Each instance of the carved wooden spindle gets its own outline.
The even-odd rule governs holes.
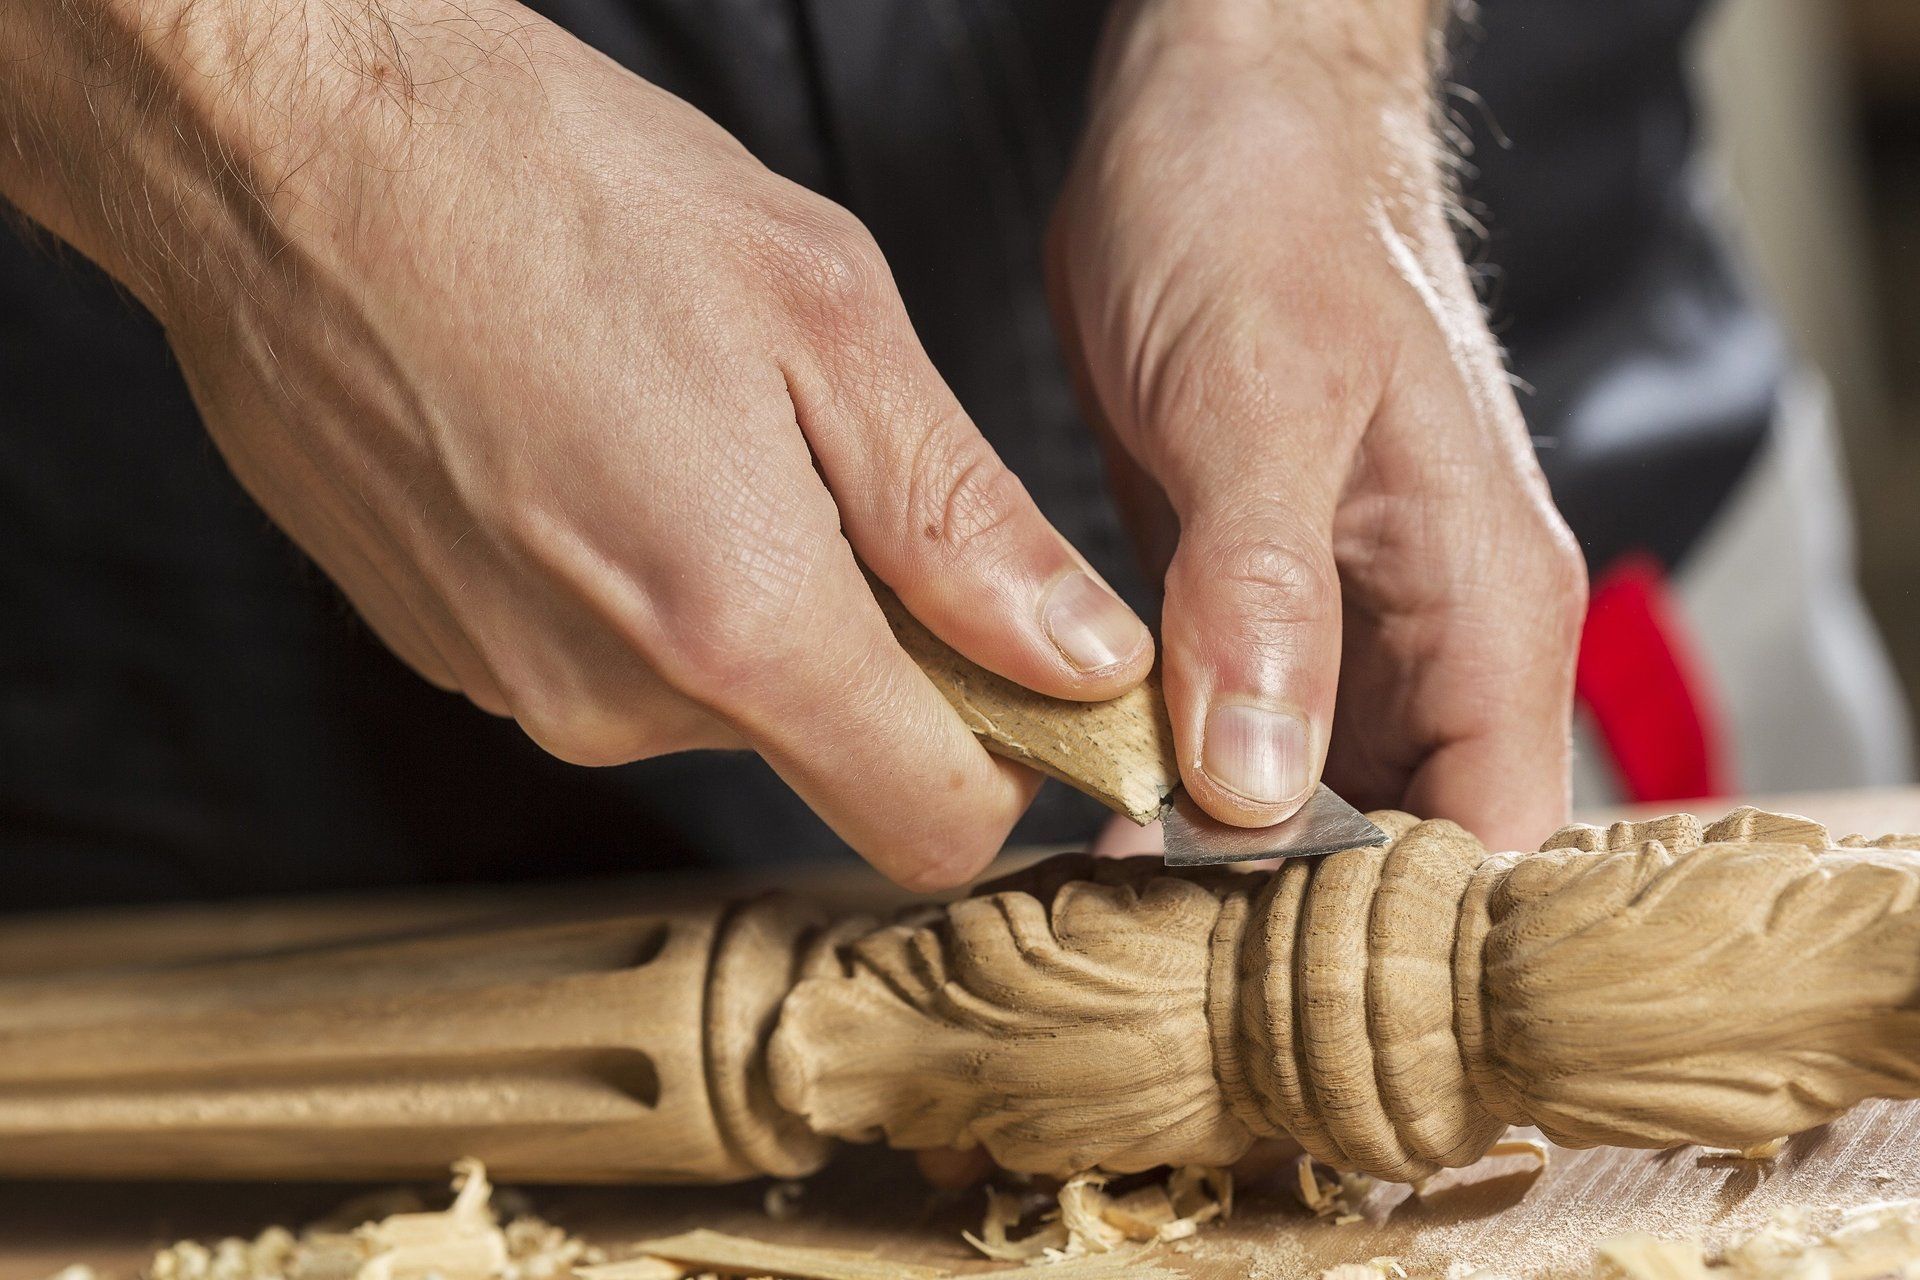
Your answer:
[[[1744,809],[1703,830],[1690,818],[1561,831],[1538,855],[1489,854],[1454,825],[1375,814],[1394,842],[1255,875],[1065,858],[894,926],[824,918],[781,899],[558,926],[476,929],[215,963],[0,982],[0,1172],[110,1175],[389,1176],[431,1174],[466,1153],[520,1180],[720,1180],[817,1168],[832,1136],[920,1147],[981,1144],[1006,1167],[1050,1174],[1231,1161],[1258,1136],[1290,1133],[1322,1160],[1402,1180],[1476,1160],[1509,1123],[1534,1123],[1565,1144],[1747,1146],[1821,1123],[1867,1096],[1920,1097],[1920,838],[1832,843],[1818,824]]]
[[[63,1176],[269,1177],[413,1177],[440,1171],[464,1153],[523,1179],[713,1181],[807,1172],[821,1164],[829,1144],[770,1101],[759,1059],[782,998],[836,938],[825,919],[797,902],[770,897],[733,907],[698,906],[570,924],[457,928],[373,943],[310,947],[242,959],[0,980],[0,1171]]]

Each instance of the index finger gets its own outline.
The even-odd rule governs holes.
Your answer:
[[[723,643],[690,693],[711,705],[845,841],[889,878],[912,890],[937,890],[966,883],[990,862],[1040,783],[1038,775],[987,753],[934,685],[898,645],[849,548],[827,527],[813,566],[776,607],[757,619],[750,603],[728,624],[734,638]]]

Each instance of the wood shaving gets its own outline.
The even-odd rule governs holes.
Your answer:
[[[1053,1210],[1043,1213],[1039,1227],[1016,1240],[1011,1233],[1033,1214],[1036,1197],[992,1190],[980,1233],[962,1232],[965,1239],[984,1255],[995,1260],[1058,1264],[1071,1259],[1118,1252],[1130,1246],[1178,1242],[1192,1237],[1203,1224],[1231,1216],[1233,1190],[1231,1174],[1223,1169],[1188,1165],[1171,1171],[1164,1182],[1148,1184],[1115,1196],[1106,1192],[1107,1179],[1100,1174],[1082,1173],[1061,1186]]]
[[[1028,1217],[1027,1195],[988,1188],[987,1206],[979,1235],[963,1231],[963,1238],[984,1256],[997,1261],[1024,1261],[1040,1259],[1050,1250],[1062,1250],[1066,1243],[1066,1229],[1055,1221],[1017,1240],[1009,1234]]]
[[[1316,1218],[1329,1219],[1336,1225],[1347,1225],[1364,1220],[1360,1207],[1376,1184],[1374,1179],[1364,1174],[1324,1169],[1307,1156],[1301,1156],[1296,1163],[1298,1179],[1298,1195],[1301,1202]]]
[[[1517,1137],[1509,1136],[1493,1144],[1481,1159],[1489,1159],[1524,1155],[1532,1157],[1537,1163],[1535,1174],[1543,1173],[1549,1168],[1551,1157],[1551,1148],[1548,1142],[1538,1137]]]
[[[776,1181],[768,1186],[763,1198],[763,1210],[768,1218],[778,1222],[790,1221],[799,1216],[799,1203],[805,1192],[805,1184],[796,1180]]]
[[[675,1236],[643,1241],[635,1247],[643,1261],[662,1260],[729,1276],[780,1277],[784,1280],[948,1280],[952,1273],[942,1268],[893,1261],[854,1251],[783,1245],[702,1229]],[[579,1270],[585,1280],[635,1280],[646,1273],[631,1269],[628,1263],[616,1263]]]
[[[1788,1139],[1784,1135],[1762,1143],[1738,1149],[1710,1149],[1703,1155],[1702,1159],[1717,1161],[1749,1161],[1760,1162],[1771,1161],[1782,1152]]]
[[[228,1238],[209,1245],[187,1239],[158,1251],[141,1271],[146,1280],[553,1280],[570,1275],[578,1265],[601,1260],[601,1252],[535,1216],[522,1216],[501,1227],[491,1202],[492,1189],[478,1161],[464,1160],[455,1164],[453,1205],[442,1211],[419,1210],[415,1196],[399,1200],[389,1193],[372,1202],[363,1198],[344,1208],[355,1215],[365,1206],[409,1206],[352,1227],[318,1225],[297,1236],[283,1227],[270,1227],[252,1239]],[[353,1221],[336,1211],[327,1222]]]

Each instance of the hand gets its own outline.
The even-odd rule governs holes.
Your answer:
[[[143,103],[118,103],[116,78],[35,127],[84,151],[91,189],[68,198],[23,170],[9,194],[122,277],[162,319],[212,436],[244,485],[333,579],[388,645],[426,678],[518,723],[555,756],[593,766],[701,747],[751,746],[857,849],[902,884],[928,889],[968,880],[992,855],[1033,793],[1034,775],[988,755],[895,643],[856,564],[856,554],[934,630],[974,661],[1033,688],[1072,699],[1113,697],[1143,676],[1153,660],[1149,634],[1052,528],[974,428],[921,350],[876,245],[846,211],[770,173],[714,123],[516,5],[477,11],[429,0],[358,0],[320,12],[258,0],[197,0],[160,22],[155,5],[89,0],[97,12],[78,66],[125,58]],[[48,29],[7,88],[59,97],[63,31]],[[111,145],[83,122],[118,109]]]
[[[1293,813],[1321,773],[1353,802],[1457,819],[1500,848],[1529,848],[1565,816],[1573,662],[1585,603],[1582,558],[1552,504],[1449,225],[1441,146],[1430,129],[1429,0],[1289,0],[1272,7],[1219,0],[1161,0],[1119,10],[1105,37],[1089,127],[1056,213],[1049,249],[1055,307],[1087,408],[1108,437],[1118,493],[1148,551],[1167,557],[1162,641],[1166,691],[1187,790],[1221,820],[1263,826]]]

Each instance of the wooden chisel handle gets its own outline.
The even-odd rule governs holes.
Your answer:
[[[1039,694],[974,664],[933,635],[886,586],[868,578],[897,639],[990,751],[1023,763],[1079,789],[1140,825],[1155,819],[1180,778],[1157,667],[1137,688],[1105,702],[1077,702]]]

